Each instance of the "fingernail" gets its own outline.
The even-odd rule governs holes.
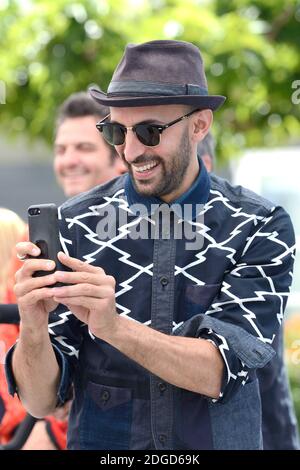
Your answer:
[[[35,248],[33,249],[32,250],[32,255],[36,255],[40,254],[40,249],[39,248]]]
[[[53,269],[55,267],[55,263],[52,261],[47,262],[47,265],[46,265],[48,269]]]

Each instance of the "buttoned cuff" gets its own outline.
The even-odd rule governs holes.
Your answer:
[[[253,369],[264,367],[272,358],[275,354],[274,350],[270,345],[266,344],[239,326],[226,322],[220,320],[208,315],[203,314],[199,314],[182,324],[173,331],[173,335],[180,336],[208,339],[212,340],[219,350],[224,362],[224,372],[220,396],[217,401],[225,402],[229,400],[241,385],[243,385],[247,382],[249,371]]]
[[[70,389],[72,381],[70,366],[66,357],[56,346],[52,344],[61,373],[61,376],[57,394],[58,400],[58,405],[62,404],[69,399],[70,393]],[[18,395],[18,390],[12,367],[12,359],[16,344],[9,349],[6,355],[5,362],[5,371],[9,394],[13,396],[16,392]]]

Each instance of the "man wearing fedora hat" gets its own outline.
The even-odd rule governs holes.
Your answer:
[[[283,209],[240,187],[233,187],[225,181],[208,173],[197,157],[197,145],[209,131],[213,113],[226,98],[208,94],[202,59],[197,47],[189,43],[177,41],[153,41],[139,45],[128,45],[106,93],[93,88],[90,93],[97,101],[110,107],[110,114],[96,125],[108,143],[114,146],[128,168],[128,174],[72,199],[61,206],[59,213],[62,251],[59,256],[60,263],[66,267],[43,277],[32,277],[35,270],[51,270],[54,265],[43,259],[27,259],[18,274],[16,286],[22,326],[19,343],[8,354],[6,364],[7,376],[11,393],[17,392],[32,415],[41,416],[50,413],[58,402],[64,402],[69,386],[74,383],[74,399],[70,415],[68,449],[160,449],[262,449],[261,410],[256,371],[270,361],[274,354],[271,346],[282,319],[291,281],[295,240],[289,217]],[[34,245],[27,243],[18,245],[18,256],[39,255]],[[50,287],[57,281],[65,283],[60,287]]]

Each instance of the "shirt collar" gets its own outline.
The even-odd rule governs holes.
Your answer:
[[[178,198],[171,202],[169,206],[173,208],[175,213],[180,217],[188,220],[195,219],[198,213],[203,209],[199,206],[204,204],[208,201],[210,189],[210,179],[207,171],[200,157],[199,160],[200,171],[196,179],[190,188]],[[137,209],[140,216],[152,215],[159,206],[164,203],[161,199],[153,196],[146,197],[137,192],[135,189],[129,174],[127,174],[125,180],[125,193],[129,207],[135,214]]]

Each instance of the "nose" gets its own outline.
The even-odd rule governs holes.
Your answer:
[[[135,134],[132,130],[127,130],[124,143],[121,147],[122,153],[127,163],[131,164],[136,158],[144,153],[146,148],[138,139]]]
[[[71,167],[75,166],[78,164],[79,160],[79,156],[75,149],[71,147],[67,147],[64,153],[62,161],[63,161],[64,166]]]

